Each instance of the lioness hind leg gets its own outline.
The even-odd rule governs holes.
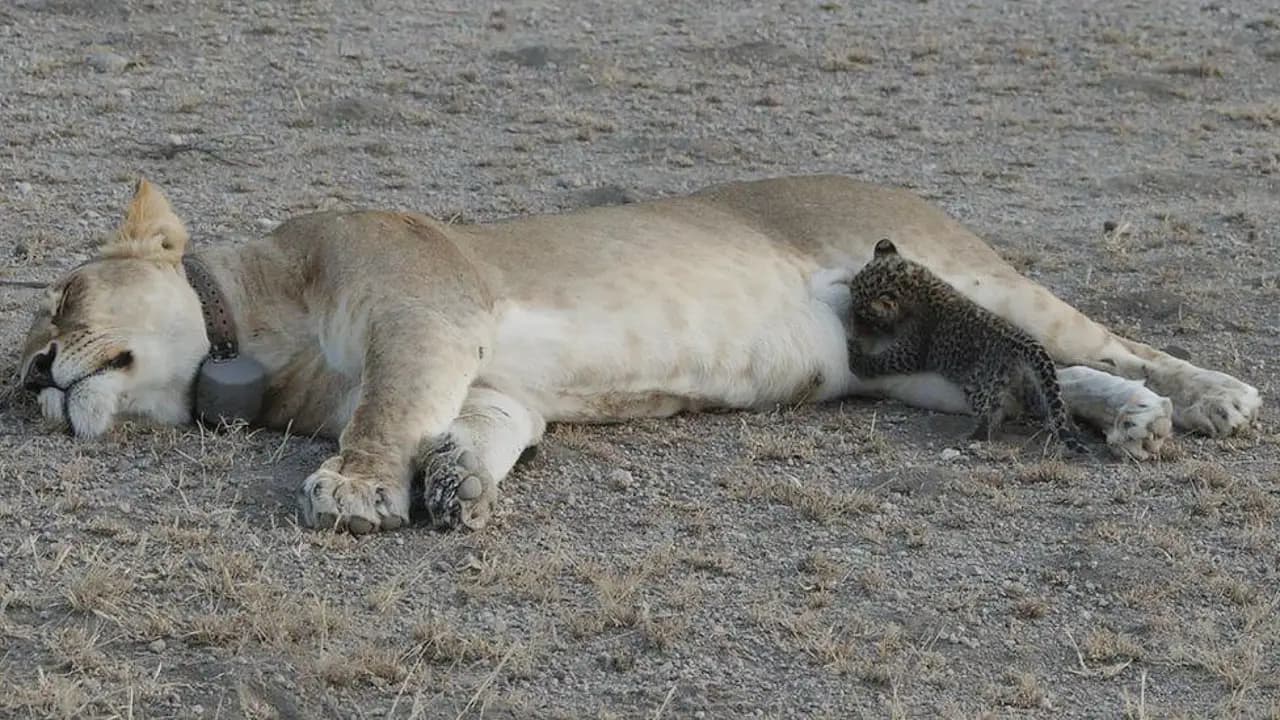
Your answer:
[[[498,486],[526,449],[538,443],[545,430],[545,421],[541,415],[504,393],[485,387],[472,387],[460,413],[444,437],[424,439],[414,463],[422,482],[414,484],[421,489],[421,505],[432,525],[440,529],[452,529],[461,525],[474,530],[482,528],[491,517],[497,498]]]
[[[1257,389],[1221,372],[1203,369],[1138,342],[1118,336],[1052,294],[1047,289],[1007,268],[986,274],[969,268],[967,273],[954,275],[948,280],[974,300],[1028,332],[1046,347],[1054,361],[1061,365],[1080,365],[1132,380],[1144,380],[1149,391],[1172,400],[1169,407],[1144,401],[1139,415],[1169,415],[1174,426],[1211,435],[1227,435],[1246,427],[1256,418],[1261,402]],[[1087,382],[1076,388],[1076,401],[1101,402],[1109,406],[1112,387],[1098,382]],[[1148,435],[1137,440],[1139,445],[1158,445],[1169,434],[1163,421],[1138,422],[1143,417],[1132,418]],[[1112,413],[1101,428],[1106,432],[1115,418]],[[1123,442],[1133,448],[1135,434]],[[1104,394],[1089,398],[1095,387]]]

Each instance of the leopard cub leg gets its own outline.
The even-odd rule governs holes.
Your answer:
[[[965,388],[966,399],[971,410],[978,420],[974,430],[969,437],[973,440],[990,442],[1003,423],[1005,414],[1005,404],[1003,395],[981,385],[970,385]]]

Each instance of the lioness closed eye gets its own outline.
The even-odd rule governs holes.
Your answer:
[[[96,257],[59,280],[38,310],[23,352],[21,371],[46,416],[85,438],[103,434],[118,416],[138,416],[163,423],[191,422],[200,368],[230,357],[250,358],[260,368],[215,377],[205,401],[252,409],[254,423],[337,438],[339,449],[302,483],[298,508],[305,524],[360,533],[397,528],[408,521],[416,475],[426,513],[436,527],[482,527],[490,517],[501,481],[524,450],[538,442],[548,421],[598,422],[667,415],[700,407],[762,408],[799,401],[823,401],[853,393],[887,395],[924,408],[965,412],[962,391],[941,377],[888,376],[862,380],[849,371],[845,323],[849,280],[871,256],[876,240],[891,235],[900,251],[1043,344],[1056,363],[1065,403],[1104,432],[1112,448],[1143,459],[1156,452],[1174,425],[1213,435],[1229,434],[1253,421],[1261,402],[1256,389],[1225,374],[1201,368],[1110,332],[1012,269],[976,236],[911,193],[832,176],[801,176],[719,186],[684,197],[476,225],[444,224],[420,215],[383,211],[322,212],[290,219],[257,243],[187,253],[188,232],[158,188],[140,181],[121,224]],[[228,386],[241,396],[218,396]]]

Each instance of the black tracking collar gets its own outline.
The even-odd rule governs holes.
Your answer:
[[[251,422],[258,417],[267,385],[266,369],[252,357],[240,356],[234,317],[216,280],[203,261],[194,255],[183,255],[182,262],[188,281],[198,296],[210,347],[208,356],[201,364],[194,384],[193,413],[198,422],[214,425],[238,421]]]

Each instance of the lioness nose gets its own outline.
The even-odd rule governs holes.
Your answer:
[[[32,361],[23,380],[24,387],[29,390],[38,392],[42,389],[55,386],[54,380],[52,376],[52,366],[56,353],[56,346],[51,346],[48,351],[37,354]]]

